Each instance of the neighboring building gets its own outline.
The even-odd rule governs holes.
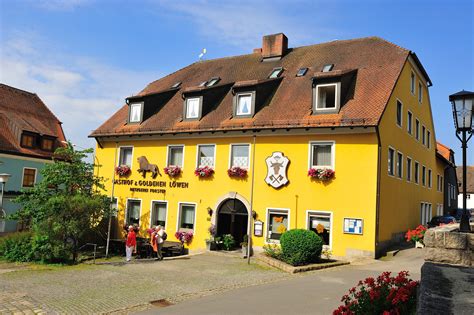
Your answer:
[[[33,186],[42,179],[40,172],[46,163],[50,163],[54,150],[65,138],[60,122],[36,94],[21,90],[4,84],[0,84],[0,173],[6,173],[12,175],[6,184],[3,202],[3,209],[0,209],[0,233],[17,231],[17,221],[3,220],[6,216],[15,212],[19,209],[19,205],[13,202],[22,189],[27,189]]]
[[[471,210],[474,215],[474,166],[467,166],[466,173],[467,171],[466,182],[466,208]],[[463,175],[462,166],[457,168],[458,188],[458,202],[457,204],[459,209],[463,209]]]
[[[436,154],[437,160],[436,190],[443,193],[442,199],[440,198],[436,208],[436,215],[441,215],[448,214],[453,215],[456,213],[458,200],[456,168],[454,156],[454,151],[440,142],[437,142]]]
[[[114,191],[118,207],[118,224],[139,223],[142,232],[152,224],[163,224],[171,237],[178,230],[192,230],[195,234],[189,249],[204,249],[210,225],[216,224],[218,234],[232,234],[239,242],[247,232],[249,215],[255,215],[257,225],[250,224],[253,246],[258,248],[268,243],[278,243],[280,235],[287,229],[303,228],[316,231],[336,256],[379,256],[393,241],[400,241],[407,230],[428,221],[436,210],[433,206],[442,202],[442,193],[433,188],[433,182],[442,171],[436,167],[436,140],[428,91],[431,81],[416,55],[410,51],[377,37],[335,41],[290,49],[285,34],[276,34],[263,37],[263,46],[251,54],[197,62],[151,83],[137,95],[126,99],[126,104],[90,135],[97,140],[96,156],[102,166],[101,175],[110,174],[106,186],[108,194]],[[161,172],[154,180],[148,172],[145,179],[137,170],[145,165],[143,156]],[[335,177],[325,182],[308,177],[309,169],[313,173],[331,174],[327,169],[335,170]],[[183,171],[176,179],[164,174],[163,166],[178,165]],[[196,167],[210,166],[215,172],[209,179],[195,176]],[[227,170],[235,165],[249,172],[245,178],[230,177]],[[124,164],[132,167],[129,176],[114,175],[114,166]]]

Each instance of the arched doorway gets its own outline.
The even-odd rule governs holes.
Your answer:
[[[244,237],[247,233],[248,221],[248,212],[246,207],[243,202],[238,199],[232,198],[231,199],[227,199],[221,203],[218,209],[217,214],[217,235],[220,236],[227,234],[231,234],[234,238],[237,246],[242,242]]]

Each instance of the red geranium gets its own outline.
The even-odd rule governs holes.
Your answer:
[[[203,166],[205,167],[198,167],[196,168],[194,173],[196,176],[203,177],[209,177],[213,175],[214,173],[214,169],[208,166]]]
[[[334,178],[335,174],[335,171],[331,169],[325,168],[310,168],[308,171],[307,175],[311,177],[312,178],[323,181],[329,180]]]
[[[422,225],[419,225],[416,229],[412,230],[408,230],[406,234],[405,235],[407,242],[418,242],[416,241],[423,243],[423,241],[424,235],[427,229],[427,228]]]
[[[228,169],[228,176],[230,177],[234,177],[243,178],[247,176],[247,169],[242,168],[237,166],[235,166]]]

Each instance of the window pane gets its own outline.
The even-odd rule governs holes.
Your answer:
[[[51,151],[53,148],[53,144],[54,144],[53,140],[49,139],[43,139],[42,142],[42,149],[45,150]]]
[[[331,225],[330,220],[330,215],[318,214],[319,215],[314,214],[310,214],[309,219],[309,229],[313,231],[319,236],[320,236],[323,241],[323,244],[329,246],[330,236],[331,231],[330,229]]]
[[[269,217],[268,238],[270,239],[279,240],[282,234],[288,230],[288,212],[270,212]]]
[[[141,203],[140,201],[133,200],[129,200],[128,202],[127,215],[127,224],[139,224]]]
[[[151,225],[160,225],[163,227],[167,226],[166,225],[166,203],[159,202],[155,202],[153,204]]]
[[[194,220],[195,206],[193,205],[181,205],[181,217],[180,228],[194,229]]]
[[[332,145],[313,145],[312,160],[312,165],[313,167],[320,166],[331,166],[332,164],[331,152],[332,150]]]
[[[130,107],[130,122],[140,122],[141,120],[141,108],[142,104],[131,104]]]
[[[400,127],[402,124],[402,102],[401,104],[398,100],[397,103],[397,123]]]
[[[186,118],[198,118],[199,114],[199,107],[200,99],[198,98],[190,98],[186,100],[187,107],[186,110]]]
[[[132,148],[120,148],[120,153],[119,164],[122,165],[126,165],[130,167],[131,167],[132,163]]]
[[[35,169],[31,169],[25,168],[24,170],[23,177],[23,181],[22,186],[25,187],[33,187],[35,183],[35,179],[36,171]]]
[[[416,161],[415,163],[415,182],[418,183],[419,181],[419,165]]]
[[[33,147],[34,145],[34,137],[31,135],[22,135],[21,141],[21,145],[25,147]]]
[[[410,181],[411,181],[411,167],[412,167],[411,163],[412,163],[411,159],[407,158],[407,180]]]
[[[420,132],[419,128],[420,130],[419,126],[419,122],[420,121],[416,120],[416,127],[415,125],[416,129],[415,131],[416,133],[416,139],[419,140],[419,132]]]
[[[318,101],[317,108],[335,108],[336,106],[335,98],[336,94],[336,86],[334,85],[330,85],[328,86],[319,86],[318,89]]]
[[[390,148],[389,147],[388,158],[388,172],[390,175],[394,175],[394,150]]]
[[[183,147],[170,147],[169,150],[169,158],[168,165],[173,165],[182,167],[183,163]]]
[[[232,148],[232,166],[236,166],[246,168],[249,166],[249,145],[233,145]]]
[[[397,174],[400,179],[402,176],[402,161],[403,161],[402,159],[403,157],[401,153],[397,153]]]
[[[198,162],[200,167],[205,166],[214,167],[214,152],[215,148],[214,145],[201,145],[203,146],[199,146],[199,162]]]
[[[250,115],[251,113],[251,104],[252,98],[251,94],[244,94],[242,95],[238,95],[237,109],[236,112],[237,115]]]

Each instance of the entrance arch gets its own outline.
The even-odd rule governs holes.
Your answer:
[[[220,199],[216,207],[216,210],[213,214],[212,222],[216,225],[217,231],[217,235],[221,236],[225,234],[230,234],[233,236],[237,246],[241,243],[248,230],[248,218],[250,212],[249,203],[241,196],[236,193],[230,193]]]

